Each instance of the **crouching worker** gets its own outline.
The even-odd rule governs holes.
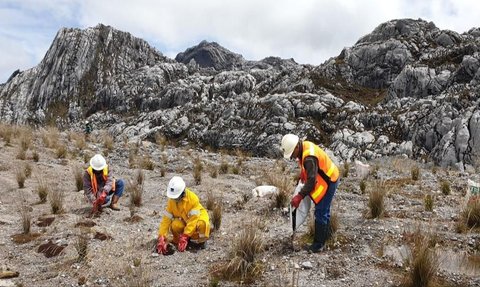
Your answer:
[[[210,233],[210,225],[208,213],[200,203],[197,195],[187,188],[184,181],[181,177],[175,176],[170,180],[167,189],[167,194],[168,200],[165,212],[159,227],[157,245],[157,253],[167,255],[167,236],[170,230],[173,236],[173,243],[177,245],[177,249],[181,252],[185,251],[189,244],[196,246],[203,249]]]
[[[109,173],[108,166],[104,157],[99,154],[97,154],[91,158],[90,165],[85,172],[83,177],[84,191],[87,198],[93,205],[92,214],[94,214],[102,208],[107,206],[114,210],[120,210],[118,203],[119,198],[122,196],[124,189],[124,184],[123,180],[113,178]]]

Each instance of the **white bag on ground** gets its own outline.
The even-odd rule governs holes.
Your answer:
[[[293,232],[295,232],[297,228],[298,228],[305,222],[308,217],[309,211],[312,204],[312,200],[311,200],[310,196],[305,196],[301,202],[300,203],[298,208],[294,208],[290,205],[289,204],[291,227],[292,225]],[[296,188],[293,195],[294,196],[298,194],[304,185],[303,183],[299,183]]]
[[[361,161],[355,160],[355,168],[357,176],[357,177],[364,178],[369,174],[370,169],[370,165],[362,163]]]
[[[476,198],[480,197],[480,183],[476,182],[472,180],[468,179],[467,182],[467,190],[465,198],[465,201],[466,203],[470,201],[470,200],[474,200]]]
[[[262,186],[258,186],[253,189],[252,190],[252,195],[255,197],[259,197],[270,196],[273,194],[278,193],[278,188],[274,186],[266,185]]]

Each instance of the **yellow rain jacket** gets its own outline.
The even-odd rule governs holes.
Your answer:
[[[178,202],[172,199],[168,200],[166,209],[159,227],[158,236],[167,236],[172,222],[175,219],[179,219],[186,223],[183,233],[190,237],[192,237],[197,232],[197,224],[199,220],[204,221],[207,226],[204,236],[207,238],[209,237],[209,218],[208,213],[201,204],[197,195],[187,188],[186,187],[184,197]]]

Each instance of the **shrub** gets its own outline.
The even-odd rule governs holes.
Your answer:
[[[412,166],[411,172],[411,176],[412,180],[419,180],[420,176],[420,170],[418,166],[414,166],[413,168]]]
[[[195,181],[196,186],[197,185],[201,183],[202,174],[203,166],[202,162],[199,157],[196,157],[193,162],[194,163],[193,170],[193,177]]]
[[[450,184],[448,181],[444,180],[442,180],[440,186],[441,184],[441,190],[444,195],[449,195],[451,191]]]
[[[25,184],[26,177],[24,169],[17,169],[16,172],[16,180],[19,188],[24,188],[24,184]]]
[[[360,182],[359,187],[360,185],[360,190],[362,194],[365,194],[366,188],[366,182],[363,178]]]
[[[429,212],[433,211],[433,199],[432,195],[428,194],[427,194],[424,199],[424,201],[425,211],[429,211]]]
[[[75,182],[76,190],[79,191],[83,190],[83,174],[84,172],[82,168],[78,166],[74,168],[73,173]]]
[[[63,212],[64,199],[64,195],[63,191],[57,188],[55,189],[54,189],[48,193],[49,197],[50,207],[51,205],[51,210],[53,214],[58,214]]]
[[[248,279],[252,280],[262,273],[262,265],[258,259],[259,254],[264,250],[264,240],[257,228],[250,224],[249,223],[240,233],[233,243],[232,248],[229,254],[230,259],[228,264],[222,268],[222,275],[226,278],[232,280],[238,279],[243,280]]]
[[[22,230],[23,234],[28,234],[30,233],[31,225],[31,215],[29,211],[29,207],[25,205],[22,205],[20,208],[20,214],[22,221]]]
[[[469,201],[462,214],[462,217],[464,221],[469,228],[476,228],[480,227],[480,201],[476,200],[471,200],[473,201]]]
[[[379,218],[383,216],[385,210],[384,201],[385,192],[381,189],[376,189],[372,191],[371,191],[369,195],[368,208],[369,206],[370,213],[370,217],[373,218]]]

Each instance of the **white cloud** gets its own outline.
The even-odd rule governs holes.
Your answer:
[[[380,24],[391,19],[409,18],[433,21],[439,28],[453,30],[460,33],[478,25],[478,13],[480,2],[473,0],[418,0],[366,0],[362,1],[352,0],[222,0],[191,1],[183,0],[138,0],[134,1],[106,0],[24,0],[20,1],[4,0],[0,5],[0,35],[4,41],[10,41],[8,50],[5,44],[0,45],[0,53],[10,58],[0,64],[0,82],[7,80],[3,74],[9,74],[15,69],[27,65],[34,66],[40,61],[53,39],[55,32],[63,26],[86,28],[102,23],[133,34],[146,40],[167,56],[173,57],[187,48],[197,44],[202,40],[215,41],[234,52],[242,54],[246,59],[256,60],[269,56],[278,56],[284,58],[294,58],[297,62],[317,65],[331,57],[338,55],[344,47],[354,45],[359,38],[367,34]],[[11,53],[22,51],[33,61]]]

